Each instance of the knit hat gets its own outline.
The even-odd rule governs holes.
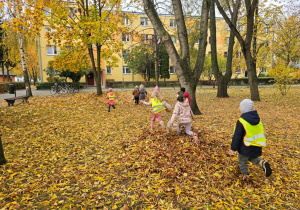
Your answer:
[[[185,90],[185,87],[181,87],[181,89],[179,89],[183,92],[187,92]]]
[[[253,111],[254,107],[254,102],[252,100],[248,99],[244,99],[240,104],[240,105],[239,107],[242,112],[243,113],[244,113],[248,112]]]
[[[155,91],[159,91],[159,87],[157,85],[154,89]]]
[[[108,92],[112,92],[112,88],[110,88],[109,87]]]

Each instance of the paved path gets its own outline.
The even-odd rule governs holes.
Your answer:
[[[46,95],[52,95],[50,92],[50,90],[36,90],[36,88],[34,87],[32,87],[32,92],[33,96]],[[94,86],[86,86],[86,87],[80,90],[80,92],[96,92],[96,87]],[[9,98],[14,97],[14,94],[4,93],[0,93],[0,100],[2,100],[6,98]],[[26,95],[26,93],[25,89],[21,90],[17,90],[16,92],[16,96],[19,96]],[[133,90],[133,88],[113,88],[114,91],[127,90]],[[179,85],[178,87],[162,87],[159,89],[175,89],[179,91],[180,89]],[[228,88],[237,88],[235,87],[244,88],[249,88],[249,86],[231,86]],[[259,85],[259,87],[273,87],[273,85]],[[212,88],[212,86],[201,86],[201,88]],[[152,91],[154,87],[145,88],[151,92]],[[104,91],[105,91],[109,90],[106,88],[101,89]],[[296,86],[300,86],[298,85],[293,85]],[[200,86],[196,87],[199,88],[200,88]],[[215,87],[216,89],[218,88],[216,87]]]

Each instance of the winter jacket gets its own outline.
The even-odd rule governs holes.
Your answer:
[[[139,99],[141,100],[145,100],[145,96],[147,95],[147,90],[146,92],[145,88],[140,88],[139,91]]]
[[[117,98],[115,94],[113,92],[109,92],[109,94],[108,92],[106,97],[108,100],[106,103],[109,105],[115,105],[115,101],[113,100],[109,100],[109,95],[115,95],[115,100]]]
[[[138,88],[134,88],[132,95],[136,96],[134,97],[139,97],[139,89]]]
[[[171,125],[177,118],[177,122],[180,123],[191,123],[194,116],[189,104],[188,99],[186,99],[182,102],[180,102],[178,101],[175,105],[174,109],[173,114],[170,121]]]
[[[253,157],[257,157],[262,155],[262,147],[254,146],[245,146],[243,139],[246,134],[245,130],[241,122],[238,120],[236,124],[236,126],[234,134],[232,140],[231,146],[231,150],[236,151],[243,155]],[[256,125],[260,122],[260,118],[257,112],[258,111],[251,111],[242,114],[241,117],[242,118],[252,125]]]

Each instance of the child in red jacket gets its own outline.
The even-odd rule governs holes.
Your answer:
[[[110,112],[110,107],[112,106],[114,110],[115,108],[115,99],[117,98],[114,93],[113,94],[112,88],[109,88],[106,98],[109,100],[106,102],[108,105],[108,112]]]

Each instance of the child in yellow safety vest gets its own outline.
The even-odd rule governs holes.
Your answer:
[[[109,100],[106,102],[108,105],[108,112],[110,112],[110,107],[112,106],[114,110],[115,108],[115,100],[117,97],[116,98],[114,91],[113,93],[112,88],[109,88],[106,98]]]
[[[151,130],[153,130],[154,124],[155,119],[164,129],[165,127],[164,123],[161,119],[161,111],[165,110],[165,108],[162,103],[163,98],[162,97],[157,86],[156,86],[153,92],[152,91],[151,99],[149,102],[145,102],[144,100],[143,104],[148,105],[152,105],[152,110],[151,125],[150,123]]]
[[[257,111],[253,110],[254,104],[252,100],[248,99],[244,99],[240,104],[240,110],[242,113],[241,117],[237,120],[231,145],[231,150],[229,151],[229,155],[235,155],[236,151],[238,151],[238,156],[239,166],[241,171],[244,176],[244,178],[248,177],[249,173],[247,162],[249,161],[253,163],[262,167],[267,178],[271,175],[272,171],[269,163],[258,157],[262,155],[262,147],[266,145],[266,140],[262,123],[261,124],[260,118]]]

